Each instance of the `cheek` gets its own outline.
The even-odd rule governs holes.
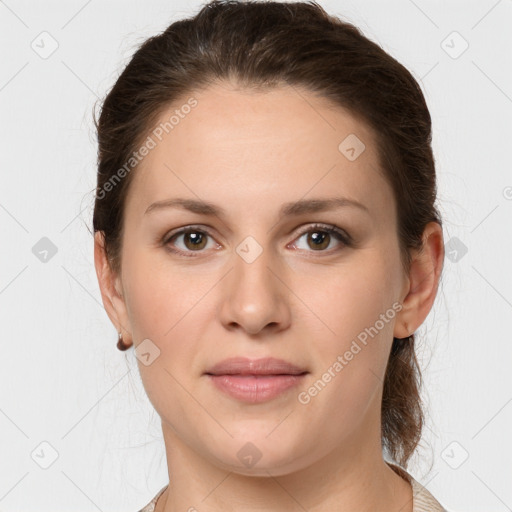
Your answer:
[[[171,342],[175,335],[186,322],[187,316],[197,305],[207,290],[208,279],[193,276],[188,272],[184,272],[177,266],[166,265],[161,259],[151,257],[141,252],[131,254],[125,265],[125,287],[127,291],[126,301],[127,311],[133,331],[134,337],[137,342],[147,338],[154,339],[159,346],[163,346]]]
[[[304,326],[314,350],[312,357],[315,363],[314,374],[308,383],[310,392],[306,389],[314,408],[331,407],[337,403],[332,412],[341,421],[357,421],[368,405],[378,387],[382,384],[393,337],[393,328],[396,311],[393,307],[394,300],[392,277],[393,272],[376,252],[366,255],[352,265],[338,269],[335,274],[330,268],[329,280],[323,281],[323,286],[314,286],[310,278],[303,278],[297,290],[297,295],[307,297],[306,319],[302,319],[309,327]]]
[[[125,267],[126,299],[127,310],[136,347],[144,339],[149,339],[160,349],[160,356],[150,370],[139,363],[141,374],[151,380],[158,379],[158,385],[162,385],[162,389],[174,386],[173,381],[167,370],[181,382],[191,377],[190,372],[199,372],[195,362],[201,350],[201,343],[206,337],[205,331],[215,320],[215,308],[211,307],[212,294],[208,293],[218,280],[217,276],[205,275],[163,262],[157,258],[142,254],[132,254]]]
[[[194,359],[200,349],[201,333],[206,320],[204,305],[201,300],[212,285],[208,279],[188,275],[176,268],[163,268],[151,263],[145,264],[134,256],[126,266],[126,303],[136,348],[145,339],[151,340],[159,350],[158,356],[147,366],[138,359],[138,365],[143,385],[150,401],[159,413],[165,416],[169,424],[179,425],[179,419],[186,416],[188,403],[191,399],[182,386],[188,389],[191,375],[195,370]],[[168,417],[169,410],[172,403],[172,414]]]
[[[339,267],[338,269],[328,268],[324,275],[308,276],[301,277],[294,286],[294,290],[307,306],[304,310],[305,320],[309,325],[310,333],[319,333],[315,340],[316,346],[328,351],[348,349],[352,340],[360,335],[362,339],[370,328],[375,337],[374,326],[379,331],[380,338],[386,338],[391,331],[395,314],[393,307],[394,296],[393,270],[386,266],[386,261],[369,252],[362,257],[354,260],[354,264]]]

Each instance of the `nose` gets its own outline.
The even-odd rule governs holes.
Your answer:
[[[240,329],[251,335],[255,335],[264,330],[275,332],[285,329],[289,326],[291,317],[289,305],[289,291],[286,285],[285,268],[277,263],[272,257],[269,250],[265,249],[254,261],[244,258],[234,251],[233,256],[233,268],[225,278],[219,313],[222,324],[229,330]]]

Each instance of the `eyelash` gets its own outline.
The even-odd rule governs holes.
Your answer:
[[[305,230],[298,234],[296,239],[300,239],[304,235],[308,233],[317,231],[318,232],[327,233],[330,235],[334,235],[345,247],[353,247],[353,240],[349,235],[335,226],[331,225],[319,224],[317,223],[310,226]],[[178,249],[174,249],[169,247],[171,240],[183,234],[194,233],[199,233],[214,238],[208,231],[203,229],[198,226],[191,225],[176,232],[169,235],[164,236],[162,240],[162,245],[172,252],[187,257],[196,257],[193,253],[200,253],[205,251],[185,251]],[[306,251],[309,252],[317,252],[329,254],[339,249],[332,249],[327,251],[323,250],[317,251]]]

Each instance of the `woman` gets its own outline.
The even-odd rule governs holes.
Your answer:
[[[299,3],[215,1],[205,5],[195,17],[176,22],[141,45],[105,99],[97,125],[99,145],[97,190],[94,214],[96,270],[106,311],[119,333],[118,349],[135,348],[144,387],[162,422],[170,485],[163,487],[143,512],[255,510],[292,511],[370,510],[412,512],[445,510],[405,469],[422,435],[423,415],[419,392],[420,376],[414,349],[414,333],[429,314],[436,296],[444,259],[442,224],[436,205],[436,177],[431,145],[431,119],[421,90],[409,71],[351,25],[330,16],[315,2]]]

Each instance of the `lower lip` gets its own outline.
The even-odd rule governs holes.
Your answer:
[[[238,400],[250,403],[258,403],[270,400],[276,397],[285,391],[297,386],[306,374],[298,375],[207,375],[216,387],[232,397]]]

